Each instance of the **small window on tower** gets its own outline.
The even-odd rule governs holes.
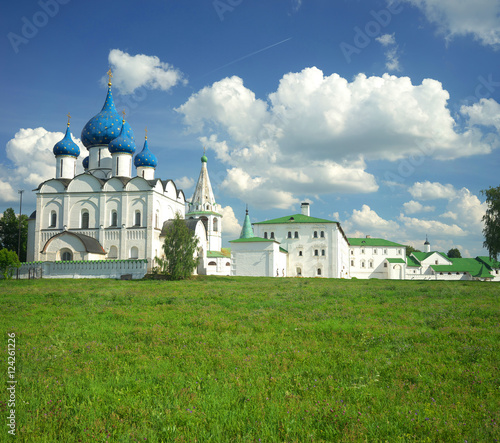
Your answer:
[[[213,231],[216,232],[218,231],[218,219],[216,218],[214,218],[213,223]]]
[[[115,210],[113,210],[111,214],[111,226],[116,227],[117,225],[117,211]]]
[[[136,211],[135,214],[135,222],[134,226],[141,226],[141,213],[140,211]]]
[[[84,229],[88,229],[89,227],[89,212],[86,210],[82,210],[81,217],[81,228]]]
[[[267,239],[268,238],[268,234],[266,231],[264,234],[264,238]]]
[[[51,211],[50,227],[54,227],[55,229],[57,222],[57,215],[55,211]]]

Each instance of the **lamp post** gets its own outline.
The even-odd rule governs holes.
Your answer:
[[[20,208],[19,215],[18,234],[18,257],[20,261],[21,242],[21,223],[22,203],[22,197],[24,190],[18,190],[18,192],[20,195]]]

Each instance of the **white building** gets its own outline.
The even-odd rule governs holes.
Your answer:
[[[153,268],[155,256],[162,256],[163,235],[169,222],[177,212],[184,218],[187,204],[184,192],[178,189],[173,181],[154,178],[158,160],[149,149],[146,135],[142,151],[134,157],[136,148],[133,131],[125,120],[118,115],[113,100],[110,80],[105,102],[101,112],[88,121],[82,131],[81,140],[90,153],[83,161],[85,173],[75,176],[76,162],[81,151],[71,138],[69,119],[65,137],[55,145],[53,150],[56,161],[56,177],[44,182],[36,189],[37,197],[36,210],[29,219],[28,238],[28,262],[67,262],[105,260],[147,260],[147,270]],[[220,207],[215,204],[206,166],[207,160],[205,154],[202,158],[202,168],[196,192],[190,206],[189,218],[185,224],[199,239],[200,273],[215,273],[229,275],[230,269],[229,259],[221,251],[221,222]],[[208,264],[207,255],[218,254],[226,259],[211,269]],[[136,168],[136,176],[132,175],[132,162]]]

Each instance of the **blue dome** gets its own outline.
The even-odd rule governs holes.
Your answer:
[[[83,165],[84,169],[88,169],[89,165],[89,156],[85,157],[85,158],[82,163],[83,163]]]
[[[107,96],[101,112],[88,121],[82,131],[81,138],[83,145],[88,148],[97,145],[107,145],[119,135],[121,126],[121,119],[115,107],[111,91],[111,85],[109,82]]]
[[[123,119],[121,130],[119,136],[110,142],[108,146],[109,151],[111,154],[116,153],[121,153],[134,154],[136,148],[133,131],[128,123]]]
[[[64,138],[55,145],[53,149],[54,156],[72,156],[76,158],[80,155],[80,150],[78,146],[72,139],[70,131],[69,122]]]
[[[135,156],[134,163],[135,167],[149,167],[156,168],[158,162],[156,156],[150,151],[148,147],[147,138],[146,138],[143,149],[139,154]]]

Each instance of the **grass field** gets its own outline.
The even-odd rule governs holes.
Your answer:
[[[269,278],[199,278],[185,282],[78,280],[0,281],[3,378],[7,380],[7,333],[16,333],[16,400],[17,442],[128,442],[132,441],[165,442],[367,442],[491,442],[500,440],[500,284],[471,282],[423,282]],[[7,433],[7,390],[0,396],[0,441],[14,441]]]

